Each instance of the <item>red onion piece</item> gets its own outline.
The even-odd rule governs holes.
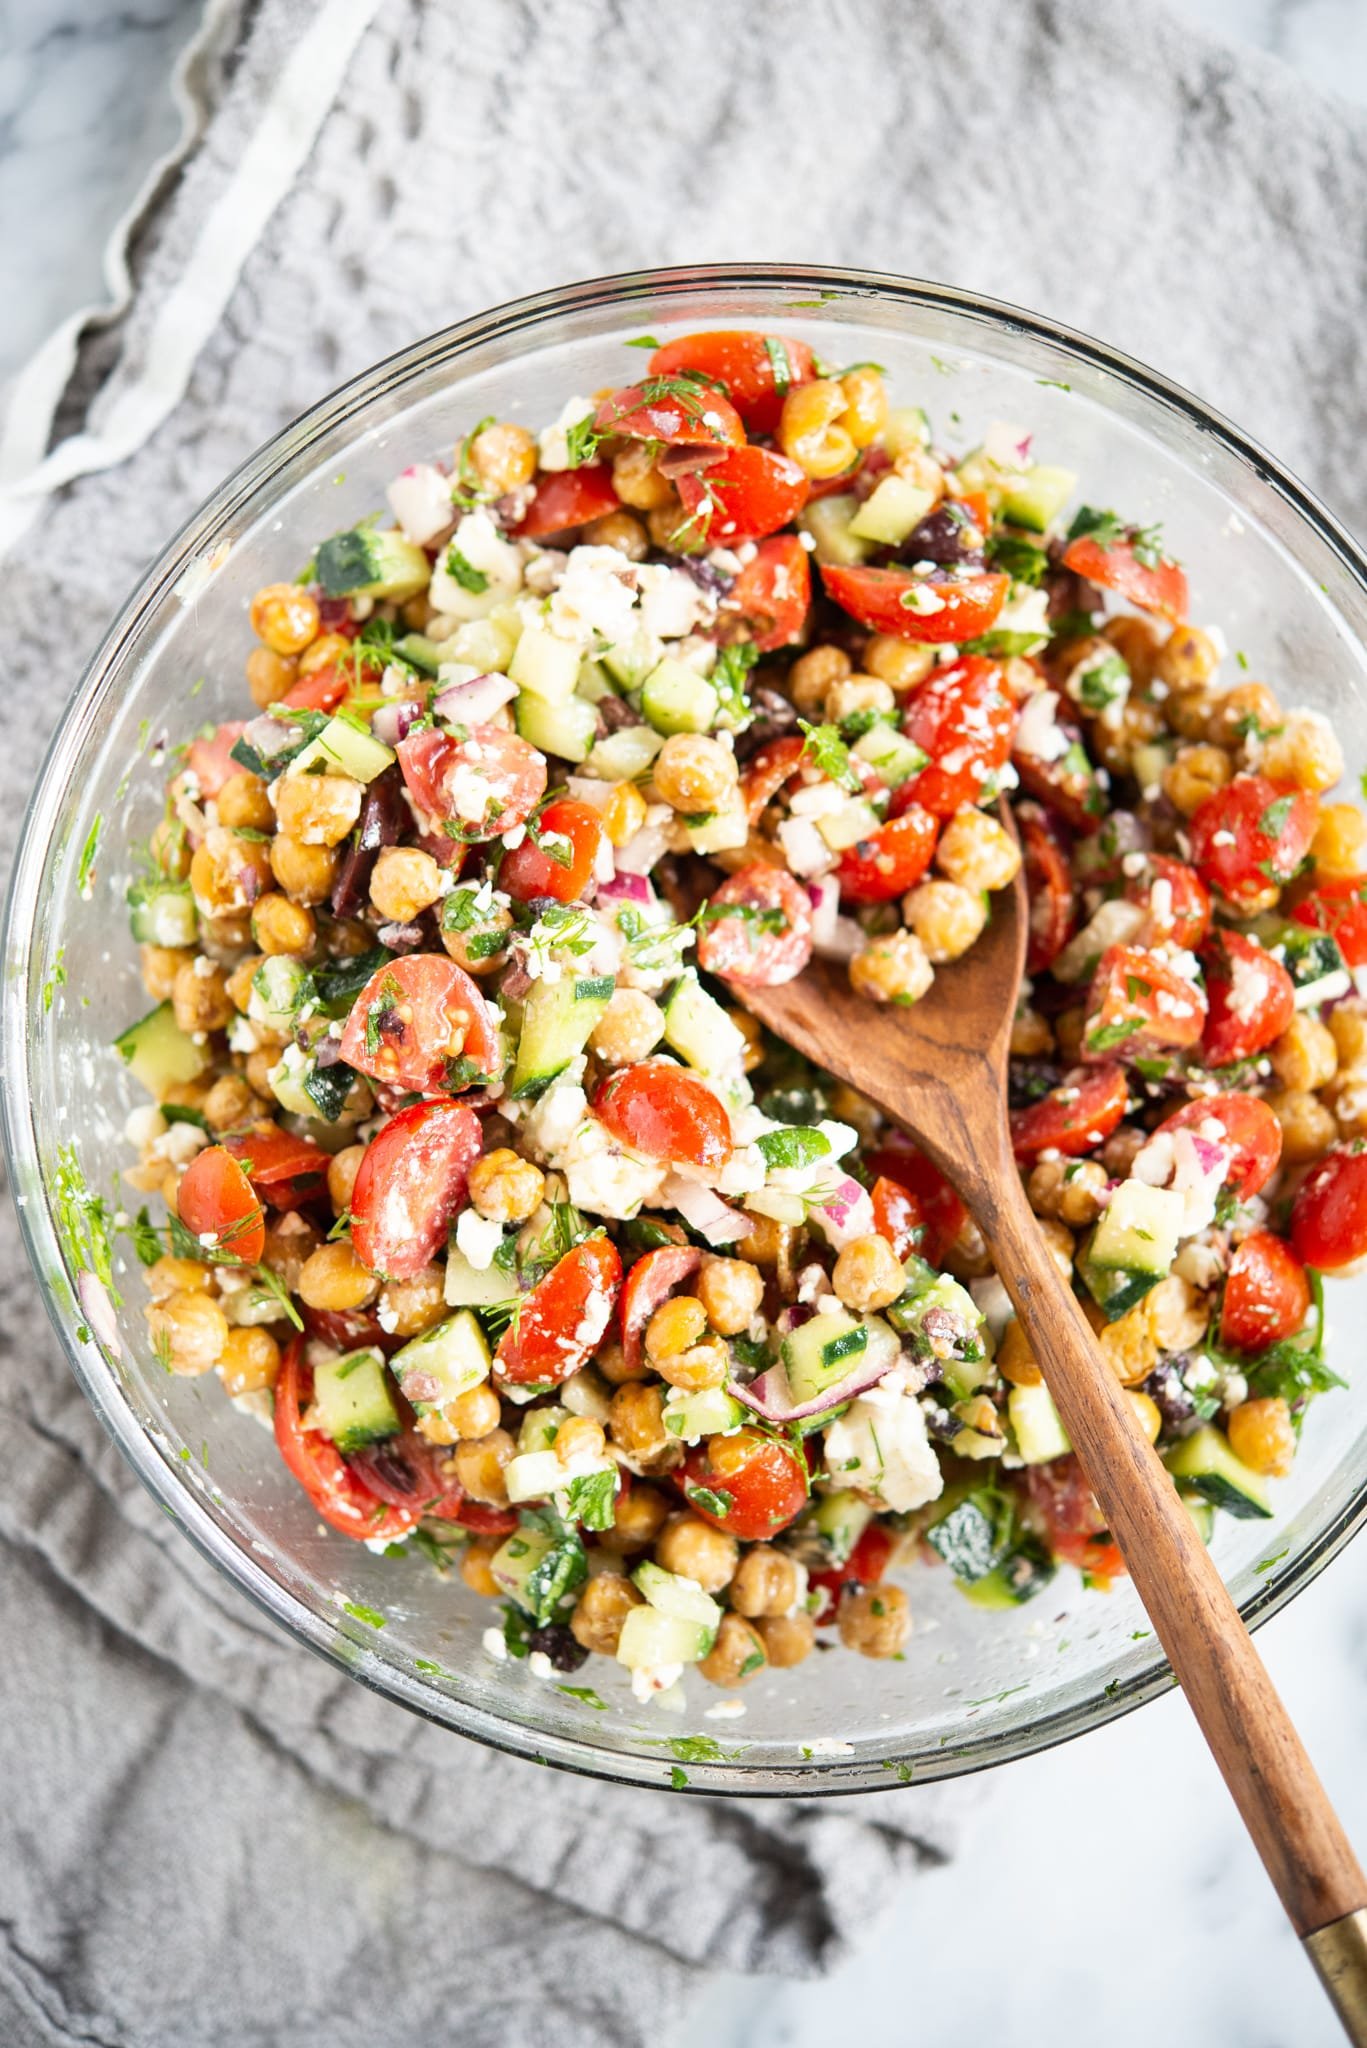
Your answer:
[[[496,712],[518,695],[517,685],[506,676],[495,673],[484,673],[458,683],[447,684],[434,698],[432,708],[435,715],[455,723],[471,726],[487,722]]]
[[[713,1247],[736,1242],[754,1230],[753,1219],[728,1205],[712,1189],[675,1173],[666,1182],[662,1192],[663,1201],[677,1210],[684,1220]]]
[[[648,873],[624,872],[619,868],[610,879],[600,884],[598,895],[600,901],[619,901],[646,907],[652,906],[657,900]]]
[[[899,1353],[881,1345],[872,1345],[845,1379],[807,1402],[795,1402],[782,1362],[772,1365],[747,1386],[733,1381],[726,1389],[735,1399],[765,1420],[779,1425],[821,1414],[842,1405],[877,1384],[898,1361]]]
[[[403,699],[383,704],[374,712],[371,722],[374,735],[388,746],[396,747],[422,713],[422,704],[410,699]]]

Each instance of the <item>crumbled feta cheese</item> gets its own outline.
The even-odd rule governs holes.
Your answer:
[[[482,1632],[481,1645],[485,1652],[496,1661],[506,1661],[508,1654],[507,1646],[502,1630],[496,1627],[489,1627]]]
[[[540,432],[538,439],[539,467],[546,472],[566,471],[572,466],[567,438],[569,429],[592,417],[596,409],[593,400],[573,395],[566,403],[555,421]]]
[[[385,496],[404,537],[418,546],[427,546],[447,531],[454,521],[450,478],[433,464],[412,465],[389,485]]]
[[[681,1662],[653,1667],[640,1667],[632,1670],[631,1687],[634,1697],[642,1703],[649,1703],[652,1698],[667,1691],[677,1684],[682,1675],[684,1667]]]
[[[840,1485],[875,1494],[890,1510],[907,1512],[937,1498],[943,1489],[943,1478],[935,1452],[928,1439],[924,1414],[916,1397],[885,1381],[858,1398],[828,1429],[825,1441],[826,1470]]]
[[[497,1222],[478,1215],[474,1209],[468,1207],[461,1212],[457,1221],[455,1235],[456,1245],[471,1267],[482,1272],[488,1270],[503,1238],[502,1226]]]

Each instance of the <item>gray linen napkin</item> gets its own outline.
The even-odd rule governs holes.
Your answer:
[[[701,0],[633,7],[385,0],[360,38],[307,162],[272,214],[165,424],[119,467],[73,484],[6,566],[8,709],[0,823],[6,853],[62,692],[105,619],[166,536],[243,453],[337,380],[428,329],[517,293],[605,270],[752,256],[855,263],[949,279],[1048,310],[1174,372],[1270,442],[1351,518],[1365,508],[1354,466],[1367,377],[1356,344],[1366,281],[1367,128],[1267,63],[1192,37],[1166,14],[1109,0],[773,0],[761,11]],[[385,1705],[276,1636],[170,1529],[104,1440],[56,1352],[7,1217],[0,1257],[0,1765],[0,2040],[7,2044],[373,2048],[437,2028],[464,2043],[634,2043],[666,2034],[703,1966],[808,1973],[839,1961],[901,1874],[948,1854],[956,1791],[931,1789],[801,1807],[688,1802],[560,1778],[468,1746]],[[216,115],[172,202],[144,233],[138,297],[86,424],[96,443],[165,372],[159,317],[198,259],[292,49],[328,6],[360,22],[366,0],[262,0]]]

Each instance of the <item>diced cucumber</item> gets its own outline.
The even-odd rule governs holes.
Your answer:
[[[509,1500],[514,1505],[536,1500],[543,1500],[568,1483],[565,1469],[552,1448],[519,1453],[510,1459],[503,1473]]]
[[[851,750],[875,767],[888,788],[896,788],[926,767],[930,758],[917,743],[901,734],[893,725],[876,724],[854,742]]]
[[[264,958],[253,974],[247,1014],[252,1019],[275,1031],[291,1032],[297,1013],[311,985],[310,973],[299,961],[287,955],[271,955]]]
[[[589,774],[608,781],[635,780],[647,774],[656,756],[664,745],[664,737],[647,724],[634,727],[626,727],[599,740],[593,745],[585,764]]]
[[[614,683],[601,663],[584,658],[580,665],[575,694],[590,703],[596,704],[604,698],[618,694]]]
[[[721,1621],[722,1608],[695,1580],[675,1573],[649,1560],[641,1563],[632,1575],[637,1588],[655,1611],[714,1632]]]
[[[931,1270],[918,1260],[908,1293],[886,1311],[888,1323],[909,1339],[917,1355],[940,1358],[943,1383],[953,1399],[968,1399],[991,1375],[992,1367],[983,1338],[985,1317],[969,1291],[947,1274],[935,1275],[926,1286],[923,1275]],[[943,1310],[952,1315],[965,1332],[949,1356],[943,1356],[944,1330],[937,1332],[933,1342],[926,1332],[926,1315],[933,1310]]]
[[[397,760],[395,752],[350,718],[339,716],[332,718],[317,736],[293,759],[286,772],[290,775],[328,773],[343,774],[366,785],[373,781]]]
[[[851,566],[863,563],[872,551],[872,543],[858,537],[852,530],[852,523],[860,509],[860,500],[852,494],[837,494],[810,501],[797,516],[798,529],[812,535],[817,562]]]
[[[582,1049],[607,1006],[615,985],[612,976],[564,980],[551,984],[538,981],[525,1000],[516,1062],[509,1089],[514,1099],[529,1099],[540,1095]]]
[[[386,1379],[383,1356],[377,1348],[366,1348],[318,1365],[314,1372],[314,1406],[321,1429],[344,1455],[397,1434],[403,1425]]]
[[[1006,1496],[991,1487],[978,1487],[965,1492],[957,1490],[925,1530],[925,1540],[962,1583],[970,1584],[985,1577],[999,1561],[1013,1520]]]
[[[694,852],[703,856],[746,846],[749,838],[749,825],[744,800],[738,788],[733,790],[724,806],[696,823],[686,821],[689,842]]]
[[[619,1636],[617,1659],[630,1670],[649,1670],[700,1662],[709,1652],[715,1638],[715,1630],[660,1612],[650,1605],[640,1605],[628,1611]]]
[[[838,1490],[819,1496],[815,1501],[811,1517],[812,1526],[822,1542],[831,1566],[840,1566],[847,1562],[864,1532],[874,1518],[875,1509],[864,1497],[851,1491]]]
[[[1088,1251],[1093,1266],[1163,1277],[1169,1271],[1177,1252],[1185,1211],[1184,1197],[1179,1193],[1131,1178],[1120,1183],[1098,1221]]]
[[[959,1590],[977,1606],[992,1609],[1007,1609],[1021,1605],[1041,1593],[1056,1576],[1056,1565],[1042,1544],[1032,1537],[1025,1535],[999,1564],[984,1576],[971,1584],[961,1584]]]
[[[584,698],[572,695],[554,703],[524,690],[514,706],[518,734],[541,751],[575,764],[584,762],[593,748],[598,719],[595,706]]]
[[[552,1449],[561,1425],[568,1419],[569,1411],[555,1402],[536,1405],[523,1416],[518,1433],[518,1450],[520,1454],[537,1453]]]
[[[451,658],[444,643],[438,643],[419,633],[409,633],[394,642],[394,653],[427,675],[435,677],[442,661]]]
[[[514,1298],[518,1292],[515,1278],[493,1263],[483,1270],[474,1267],[454,1243],[448,1250],[445,1274],[445,1298],[448,1305],[455,1307],[485,1308],[501,1304]]]
[[[667,656],[648,675],[641,687],[641,711],[651,725],[661,734],[708,733],[717,715],[718,703],[716,691],[710,682],[687,664]]]
[[[304,1117],[314,1117],[318,1110],[307,1089],[315,1070],[314,1057],[292,1042],[284,1048],[279,1061],[269,1072],[267,1078],[277,1101],[287,1113]]]
[[[664,1007],[664,1041],[693,1068],[708,1075],[735,1068],[742,1060],[748,1042],[721,1005],[700,984],[692,972],[683,976],[672,988]]]
[[[138,943],[173,949],[189,948],[195,944],[198,930],[193,894],[189,883],[157,878],[133,883],[127,892],[132,938]]]
[[[491,1363],[490,1350],[481,1327],[467,1306],[406,1343],[392,1358],[391,1367],[405,1395],[419,1415],[444,1406],[487,1380]],[[499,1274],[506,1295],[509,1283]]]
[[[662,657],[663,645],[657,638],[638,625],[631,637],[604,651],[600,657],[603,666],[624,690],[637,690]]]
[[[893,461],[906,452],[928,447],[931,439],[930,421],[925,410],[918,406],[892,407],[888,413],[883,439],[886,452]]]
[[[862,1374],[880,1363],[883,1370],[890,1370],[900,1351],[899,1339],[880,1317],[857,1318],[842,1310],[819,1313],[781,1339],[780,1356],[795,1405],[804,1405],[840,1385],[857,1370]]]
[[[1034,532],[1044,532],[1054,523],[1077,484],[1077,474],[1066,469],[1033,464],[1023,477],[1014,478],[1002,492],[1000,512],[1006,521]]]
[[[325,596],[359,595],[402,603],[427,588],[432,568],[424,551],[396,530],[377,531],[364,526],[329,538],[318,548],[314,564],[316,579]]]
[[[482,673],[507,672],[522,631],[521,621],[513,606],[501,602],[488,616],[464,622],[443,646],[442,660],[468,663]]]
[[[1175,741],[1165,739],[1143,742],[1135,747],[1132,758],[1131,775],[1143,794],[1157,794],[1167,769],[1172,763],[1175,753]]]
[[[553,1548],[553,1539],[543,1531],[528,1527],[519,1527],[504,1542],[489,1560],[490,1573],[500,1590],[529,1612],[535,1612],[536,1600],[528,1591],[528,1581]]]
[[[1241,1461],[1233,1452],[1225,1434],[1212,1424],[1206,1424],[1165,1454],[1164,1461],[1171,1476],[1182,1483],[1183,1490],[1194,1492],[1210,1503],[1242,1519],[1269,1518],[1274,1511],[1264,1478]]]
[[[672,1388],[664,1400],[663,1423],[668,1435],[688,1445],[695,1444],[707,1437],[732,1433],[740,1428],[746,1420],[746,1410],[725,1389],[718,1387],[687,1393]]]
[[[176,1024],[172,1004],[168,999],[127,1029],[113,1043],[135,1078],[159,1101],[174,1087],[197,1079],[209,1063],[208,1047],[199,1045]]]
[[[1072,1447],[1047,1386],[1041,1383],[1012,1386],[1007,1399],[1007,1413],[1016,1441],[1019,1456],[1025,1465],[1045,1463],[1068,1454]]]
[[[1090,1242],[1085,1242],[1077,1254],[1076,1265],[1078,1275],[1109,1322],[1117,1321],[1140,1303],[1164,1275],[1145,1272],[1136,1272],[1123,1268],[1098,1267],[1090,1257]]]
[[[577,645],[558,638],[539,627],[528,627],[523,630],[507,672],[520,689],[531,693],[548,703],[557,704],[573,696],[579,676],[581,657]]]
[[[850,522],[849,532],[852,537],[887,546],[900,546],[933,508],[936,501],[933,493],[892,472],[883,476]]]
[[[1208,1547],[1214,1535],[1216,1509],[1212,1503],[1198,1494],[1179,1489],[1179,1495],[1201,1539]]]
[[[873,806],[866,798],[850,797],[836,810],[820,815],[816,820],[818,832],[833,852],[843,852],[872,837],[879,829],[881,821]]]

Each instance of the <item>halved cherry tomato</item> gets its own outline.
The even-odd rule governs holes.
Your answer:
[[[593,420],[596,432],[659,442],[671,446],[742,446],[747,438],[741,418],[729,400],[709,386],[684,378],[654,378],[614,391],[599,403]]]
[[[509,1535],[518,1527],[520,1519],[518,1510],[511,1508],[506,1509],[466,1498],[459,1501],[446,1517],[479,1534]]]
[[[287,709],[306,709],[329,713],[334,712],[342,705],[353,685],[355,674],[353,668],[329,664],[315,669],[294,683],[279,702]]]
[[[1236,908],[1258,909],[1270,886],[1280,887],[1294,877],[1309,849],[1318,817],[1318,799],[1308,792],[1283,787],[1260,775],[1242,774],[1206,798],[1191,817],[1188,829],[1192,861],[1204,885]]]
[[[1367,875],[1321,881],[1311,893],[1295,906],[1292,915],[1297,922],[1311,929],[1332,935],[1338,944],[1346,965],[1351,969],[1367,964]]]
[[[386,1332],[374,1314],[365,1310],[340,1311],[320,1310],[301,1303],[301,1314],[307,1333],[340,1352],[348,1352],[363,1348],[378,1348],[387,1356],[399,1348],[406,1340],[394,1333]]]
[[[241,1165],[255,1191],[274,1207],[290,1209],[324,1191],[328,1157],[316,1144],[286,1132],[273,1123],[263,1122],[223,1139],[223,1145]]]
[[[695,1513],[743,1541],[765,1540],[790,1524],[804,1506],[808,1492],[808,1473],[802,1453],[786,1442],[745,1427],[731,1436],[714,1436],[690,1450],[684,1468],[684,1496]]]
[[[732,1154],[732,1137],[728,1113],[711,1088],[670,1061],[652,1060],[618,1068],[599,1088],[592,1103],[595,1113],[619,1141],[641,1155],[674,1165],[684,1163],[703,1168],[720,1168]]]
[[[1020,1164],[1033,1163],[1043,1151],[1054,1150],[1067,1157],[1081,1156],[1102,1142],[1117,1128],[1125,1113],[1128,1100],[1128,1085],[1122,1068],[1111,1065],[1075,1068],[1066,1074],[1062,1083],[1038,1101],[1011,1112],[1010,1121],[1014,1155]]]
[[[672,378],[690,370],[719,383],[751,434],[768,436],[776,431],[787,390],[810,379],[814,376],[813,354],[806,343],[794,339],[736,330],[716,330],[681,337],[658,348],[650,358],[650,375]]]
[[[396,1539],[408,1533],[420,1518],[418,1511],[394,1505],[378,1497],[350,1467],[328,1438],[303,1426],[303,1416],[313,1397],[313,1373],[304,1360],[302,1339],[295,1339],[285,1350],[274,1388],[274,1435],[283,1462],[307,1494],[317,1514],[333,1528],[359,1542],[379,1537]]]
[[[1107,544],[1088,534],[1069,544],[1063,556],[1064,566],[1087,581],[1111,589],[1141,609],[1154,612],[1177,624],[1186,621],[1189,603],[1187,579],[1179,564],[1165,556],[1152,564],[1139,559],[1133,542],[1119,538]]]
[[[967,1212],[960,1196],[929,1158],[900,1133],[894,1133],[889,1142],[864,1155],[869,1173],[888,1179],[911,1197],[919,1211],[923,1235],[914,1247],[931,1265],[939,1266],[961,1231]]]
[[[841,1592],[848,1585],[876,1584],[881,1581],[897,1540],[893,1533],[882,1523],[876,1520],[867,1524],[846,1562],[840,1566],[813,1572],[809,1575],[808,1586],[822,1596],[813,1618],[818,1626],[834,1620]]]
[[[757,861],[737,871],[712,894],[698,941],[698,961],[707,972],[748,985],[773,986],[792,980],[806,965],[812,953],[812,912],[810,899],[797,881],[784,870]]]
[[[196,778],[200,797],[207,801],[217,797],[228,780],[242,771],[239,764],[231,758],[232,748],[246,730],[245,722],[238,721],[223,724],[217,727],[211,736],[197,738],[190,743],[186,757],[186,767]]]
[[[559,1384],[581,1368],[595,1352],[607,1332],[621,1284],[621,1262],[617,1250],[606,1236],[594,1236],[568,1251],[522,1301],[515,1319],[499,1343],[494,1364],[499,1377],[510,1384]]]
[[[1188,951],[1198,951],[1209,931],[1211,922],[1211,900],[1205,885],[1190,865],[1166,855],[1155,853],[1148,856],[1146,872],[1126,879],[1125,896],[1129,902],[1145,907],[1148,917],[1136,936],[1145,947],[1171,944]]]
[[[1208,1017],[1202,1043],[1202,1059],[1207,1066],[1218,1068],[1255,1056],[1283,1033],[1294,1014],[1294,985],[1286,969],[1253,939],[1232,931],[1216,930],[1200,954],[1206,977]]]
[[[1232,1157],[1226,1180],[1237,1199],[1245,1200],[1258,1192],[1271,1177],[1281,1159],[1282,1131],[1273,1112],[1261,1098],[1237,1092],[1198,1098],[1185,1104],[1159,1124],[1158,1131],[1172,1131],[1184,1128],[1200,1129],[1210,1121],[1217,1125]]]
[[[917,802],[842,854],[836,872],[843,897],[858,904],[882,903],[901,896],[918,882],[930,864],[939,832],[939,819]]]
[[[917,1197],[896,1179],[881,1175],[875,1179],[871,1191],[875,1232],[889,1244],[899,1260],[904,1260],[913,1252],[918,1251],[926,1233],[925,1216]]]
[[[416,1277],[446,1243],[450,1226],[465,1200],[469,1171],[482,1149],[482,1127],[476,1114],[464,1104],[443,1100],[413,1104],[399,1111],[368,1145],[353,1186],[351,1235],[354,1252],[371,1271],[401,1280]]]
[[[243,1264],[254,1265],[260,1261],[266,1241],[261,1204],[239,1162],[221,1144],[204,1148],[191,1159],[177,1190],[176,1205],[180,1221],[209,1251],[226,1254]]]
[[[1341,1271],[1367,1256],[1367,1143],[1359,1137],[1330,1151],[1313,1166],[1294,1198],[1291,1220],[1291,1243],[1298,1257],[1306,1264],[1324,1271]]]
[[[899,788],[895,808],[900,814],[913,802],[944,818],[965,805],[977,803],[987,785],[1010,757],[1017,710],[1006,689],[1000,665],[981,656],[967,656],[934,674],[911,695],[902,731],[930,757],[930,765]]]
[[[375,972],[352,1007],[341,1041],[341,1058],[370,1078],[421,1094],[450,1086],[453,1064],[460,1059],[469,1063],[464,1072],[491,1076],[499,1069],[500,1043],[489,1009],[472,978],[443,954],[415,954],[397,958]]]
[[[724,642],[734,639],[750,640],[761,654],[793,644],[803,631],[811,605],[811,576],[808,554],[795,534],[759,541],[754,559],[744,566],[719,606],[719,636]]]
[[[535,824],[535,840],[530,831],[522,843],[504,856],[498,875],[498,886],[520,902],[547,897],[566,903],[580,899],[591,879],[606,837],[599,811],[574,799],[561,799],[548,805]]]
[[[1060,1560],[1075,1566],[1092,1578],[1105,1581],[1128,1573],[1122,1555],[1105,1528],[1105,1520],[1075,1455],[1025,1468],[1026,1487],[1032,1503],[1044,1526],[1050,1548]]]
[[[622,1349],[626,1367],[634,1372],[641,1362],[645,1328],[654,1312],[673,1291],[698,1272],[702,1263],[702,1251],[691,1245],[665,1245],[649,1251],[632,1266],[627,1275],[621,1298]]]
[[[1009,576],[990,570],[961,579],[945,575],[917,576],[904,569],[822,564],[821,573],[828,595],[855,619],[873,631],[890,634],[921,643],[961,643],[989,631],[1004,606],[1010,586]]]
[[[796,771],[804,755],[806,742],[802,735],[781,735],[761,746],[747,763],[741,775],[740,786],[748,821],[755,825],[764,810]]]
[[[1267,1231],[1257,1231],[1244,1238],[1235,1250],[1228,1269],[1222,1306],[1220,1330],[1222,1343],[1238,1351],[1258,1352],[1300,1330],[1310,1307],[1311,1291],[1304,1265],[1284,1240]]]
[[[1061,721],[1058,728],[1069,742],[1064,752],[1047,757],[1025,750],[1016,739],[1011,758],[1022,788],[1084,839],[1101,831],[1108,801],[1077,729]]]
[[[411,1425],[397,1435],[345,1457],[353,1474],[381,1500],[401,1509],[440,1519],[455,1519],[464,1497],[459,1481],[446,1468],[450,1463],[450,1454],[425,1440]]]
[[[590,464],[575,469],[540,474],[528,512],[512,531],[518,539],[535,539],[593,521],[619,510],[620,501],[612,481],[611,469],[605,464]]]
[[[464,740],[431,728],[406,736],[397,748],[403,778],[417,808],[438,830],[449,823],[453,836],[472,841],[492,838],[525,823],[544,793],[548,774],[543,756],[525,740],[490,725],[476,725]]]
[[[1084,1062],[1130,1060],[1196,1044],[1206,1023],[1206,997],[1194,982],[1167,965],[1159,955],[1138,947],[1112,946],[1103,953],[1089,988],[1082,1052]]]
[[[1077,925],[1076,898],[1062,832],[1038,805],[1027,803],[1016,807],[1015,815],[1020,834],[1029,905],[1029,935],[1026,968],[1031,976],[1047,969],[1073,935]]]
[[[681,474],[676,483],[686,516],[684,523],[692,540],[703,539],[708,546],[731,547],[775,533],[789,522],[808,500],[810,485],[799,463],[779,452],[748,445],[732,451],[704,470]]]

